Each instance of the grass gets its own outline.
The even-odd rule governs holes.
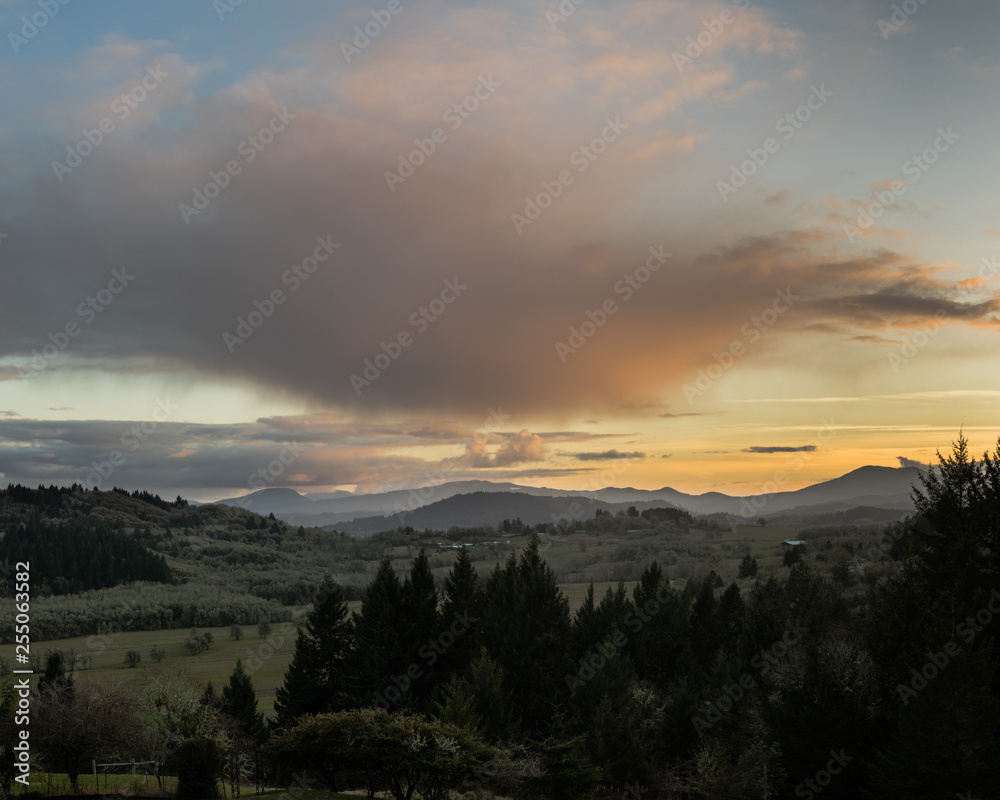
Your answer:
[[[267,714],[273,710],[275,689],[283,682],[285,670],[291,661],[297,629],[293,625],[291,635],[282,635],[282,623],[272,623],[272,633],[265,639],[258,638],[255,629],[245,628],[243,638],[238,641],[230,638],[230,627],[198,628],[199,632],[211,631],[214,641],[208,650],[196,655],[189,655],[183,644],[190,634],[190,629],[175,629],[156,631],[140,631],[33,643],[36,652],[44,653],[48,649],[74,650],[79,655],[90,655],[91,668],[76,672],[75,680],[84,682],[98,676],[113,676],[141,682],[155,671],[163,669],[181,669],[202,686],[211,680],[217,693],[227,684],[237,659],[242,659],[246,670],[250,672],[257,695],[259,709]],[[125,667],[125,653],[131,650],[139,651],[142,660],[136,668]],[[156,664],[149,655],[154,645],[163,648],[168,654],[160,664]]]
[[[352,794],[334,792],[327,790],[298,790],[293,792],[289,791],[283,791],[275,793],[267,793],[266,796],[271,800],[358,800],[359,797],[364,797],[365,793],[361,792]]]
[[[196,655],[188,654],[184,645],[190,629],[142,631],[33,643],[35,653],[44,653],[46,649],[72,650],[91,657],[91,668],[76,673],[76,680],[84,682],[98,676],[123,677],[141,683],[160,670],[181,670],[202,687],[211,680],[217,693],[226,685],[237,659],[242,659],[256,689],[259,710],[268,715],[273,711],[276,688],[281,685],[292,657],[297,627],[272,622],[272,633],[265,639],[258,638],[255,626],[246,626],[241,641],[231,639],[229,627],[199,628],[200,632],[211,631],[214,641],[208,650]],[[791,528],[750,525],[740,525],[713,533],[699,529],[658,534],[576,534],[561,535],[543,543],[543,556],[553,569],[564,568],[583,557],[596,558],[597,564],[613,572],[617,564],[615,552],[621,545],[655,542],[666,547],[672,542],[693,544],[708,550],[714,560],[712,566],[727,583],[735,577],[745,541],[761,567],[761,575],[781,566],[780,542],[787,538],[798,538],[798,532]],[[560,584],[573,612],[581,606],[590,582],[577,580]],[[497,553],[490,558],[474,562],[481,579],[485,581],[493,565],[505,559],[505,554]],[[608,587],[617,587],[618,580],[594,580],[595,594],[599,602]],[[125,667],[125,653],[131,650],[139,651],[142,660],[136,668]],[[154,664],[149,651],[155,646],[165,649],[167,654],[162,664]],[[524,545],[527,536],[506,536],[516,548]],[[446,567],[433,570],[441,577],[448,571]],[[431,557],[446,554],[435,549],[428,552]],[[358,610],[361,602],[353,600],[348,606]],[[634,581],[625,581],[630,592]],[[446,551],[450,563],[453,551]]]
[[[138,796],[165,796],[155,777],[142,775],[123,775],[119,774],[103,775],[95,776],[91,773],[80,775],[78,779],[80,794],[118,794]],[[30,783],[26,788],[16,783],[11,793],[14,796],[31,792],[40,792],[47,796],[73,794],[68,776],[64,773],[43,773],[33,772],[29,779]],[[164,776],[161,779],[164,790],[171,795],[176,791],[177,778]]]
[[[80,774],[78,781],[80,794],[115,794],[140,797],[171,797],[176,793],[177,778],[162,776],[163,791],[154,777],[137,775],[99,775],[96,784],[93,774]],[[342,793],[325,790],[296,789],[292,790],[270,790],[257,795],[252,788],[243,787],[242,797],[266,797],[270,800],[355,800],[366,795],[364,792]],[[37,791],[45,796],[67,795],[73,793],[67,774],[51,773],[32,773],[30,785],[26,789],[17,783],[11,793],[12,797]],[[229,797],[228,785],[224,787],[220,783],[220,798]],[[378,793],[377,797],[389,796]]]

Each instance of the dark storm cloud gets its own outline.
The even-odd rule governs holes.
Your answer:
[[[0,418],[0,479],[27,485],[80,483],[106,489],[112,486],[166,490],[227,488],[232,490],[264,488],[250,481],[255,473],[275,461],[287,462],[269,484],[304,488],[357,484],[364,491],[417,482],[422,473],[446,468],[450,480],[483,476],[486,469],[491,480],[538,477],[562,477],[583,474],[586,470],[541,467],[546,452],[543,437],[525,430],[477,436],[474,430],[417,420],[391,424],[358,424],[327,415],[262,418],[248,424],[201,424],[169,421],[172,404],[164,399],[161,413],[139,421],[48,421]],[[423,455],[400,455],[400,450],[450,444],[462,456],[440,459]],[[581,436],[573,432],[549,433],[548,441],[573,442]]]
[[[573,454],[574,458],[581,461],[593,461],[623,459],[640,459],[645,458],[646,454],[640,451],[619,451],[615,449],[599,452],[586,452]]]
[[[300,87],[302,76],[268,72],[194,101],[184,93],[207,70],[164,55],[176,77],[147,108],[160,124],[124,129],[60,181],[50,165],[80,133],[75,119],[95,117],[84,102],[17,136],[18,164],[0,191],[9,238],[3,245],[10,291],[0,293],[0,355],[36,361],[50,375],[83,370],[123,376],[173,372],[286,394],[356,416],[449,414],[481,419],[502,403],[525,419],[537,414],[655,409],[663,388],[678,387],[742,326],[773,305],[776,292],[788,289],[798,298],[773,332],[772,343],[809,325],[826,324],[835,336],[869,336],[894,324],[915,325],[943,311],[953,323],[996,325],[996,298],[962,300],[935,271],[886,251],[849,259],[831,259],[826,237],[809,233],[749,237],[725,246],[693,225],[671,230],[639,225],[613,243],[597,233],[609,207],[626,207],[649,173],[639,154],[652,135],[638,124],[536,222],[519,233],[510,220],[540,181],[564,166],[573,147],[593,136],[594,116],[582,101],[571,119],[540,127],[527,110],[541,113],[566,87],[537,79],[538,65],[562,59],[539,47],[525,65],[506,51],[469,51],[459,63],[426,65],[426,50],[411,44],[345,72],[339,64],[323,82]],[[462,98],[488,73],[502,84],[475,117],[402,183],[390,188],[384,177],[436,123],[449,99]],[[556,349],[609,297],[620,309],[563,364]],[[650,247],[675,252],[627,302],[613,287],[648,263]],[[335,46],[308,49],[316,73],[340,60]],[[409,95],[399,96],[397,77],[419,62]],[[336,103],[303,102],[306,89],[334,94]],[[53,341],[67,341],[54,361],[37,358]],[[413,435],[426,441],[451,434],[431,428]],[[260,151],[245,144],[266,130],[268,143]],[[18,372],[5,364],[0,379],[17,380]],[[602,85],[594,85],[585,99],[604,98]],[[501,457],[515,462],[526,454],[515,450]],[[68,340],[62,335],[69,324],[80,332]]]
[[[818,449],[816,445],[806,445],[804,446],[752,446],[748,448],[744,448],[741,452],[763,454],[802,452],[813,452]]]

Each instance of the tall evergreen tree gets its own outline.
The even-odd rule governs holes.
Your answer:
[[[348,706],[347,664],[353,639],[351,624],[341,588],[327,574],[319,588],[318,601],[309,614],[296,640],[292,661],[285,673],[283,685],[276,690],[275,709],[275,725],[280,728],[288,728],[299,716],[340,710]]]
[[[446,686],[438,709],[441,719],[477,732],[489,743],[498,743],[514,737],[516,729],[512,711],[512,698],[504,688],[504,679],[502,670],[497,663],[490,658],[484,646],[469,667],[467,676],[454,675]]]
[[[719,604],[715,596],[713,582],[706,578],[702,583],[692,607],[690,621],[692,647],[700,665],[705,668],[714,663],[717,650],[723,643],[721,626],[718,612]]]
[[[675,673],[680,656],[688,642],[687,606],[665,578],[657,562],[653,561],[643,572],[633,592],[633,602],[641,627],[630,636],[630,650],[633,655],[637,676],[651,682],[663,689]],[[648,619],[638,616],[640,610]]]
[[[405,617],[402,586],[387,554],[382,560],[375,575],[363,592],[360,612],[354,612],[352,623],[355,645],[350,658],[349,668],[351,701],[359,707],[376,706],[384,708],[405,707],[413,701],[410,686],[413,680],[406,674],[410,661],[402,644],[409,622]]]
[[[483,620],[483,641],[502,669],[508,689],[517,700],[525,732],[540,733],[550,726],[554,710],[564,703],[568,693],[564,676],[572,670],[571,652],[572,628],[567,599],[558,587],[554,573],[539,554],[539,538],[534,533],[517,561],[512,555],[503,568],[497,567],[492,574],[487,589],[488,604]]]
[[[451,675],[461,672],[468,666],[479,647],[478,621],[482,614],[483,596],[477,572],[465,547],[458,551],[456,559],[445,580],[444,593],[441,611],[441,628],[446,629],[457,621],[465,621],[469,627],[442,656],[441,661],[443,673]]]
[[[416,664],[420,674],[413,678],[409,688],[412,698],[413,707],[421,711],[430,711],[430,700],[436,687],[437,676],[442,674],[439,665],[442,654],[447,651],[445,645],[454,646],[455,640],[442,641],[439,637],[440,631],[437,593],[434,579],[425,550],[421,548],[414,557],[410,574],[403,583],[401,594],[403,614],[407,624],[401,633],[401,649],[408,659],[408,664]]]
[[[574,659],[579,658],[598,642],[599,637],[597,609],[595,599],[595,586],[591,582],[581,605],[573,616],[573,646],[572,653]]]
[[[229,684],[222,689],[221,710],[232,719],[238,732],[245,741],[255,747],[262,745],[267,735],[263,714],[258,711],[257,700],[251,677],[245,671],[242,661],[238,659],[229,680]]]
[[[915,490],[913,496],[918,516],[912,525],[912,535],[918,547],[918,560],[933,591],[952,594],[964,612],[969,603],[981,602],[1000,581],[1000,439],[993,459],[986,452],[980,462],[970,455],[967,437],[960,435],[947,459],[938,453],[939,468],[921,477],[923,492]]]

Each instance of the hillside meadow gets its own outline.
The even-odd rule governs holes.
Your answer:
[[[598,598],[623,579],[630,588],[644,565],[657,558],[669,575],[674,566],[674,584],[680,586],[689,575],[675,576],[678,562],[683,573],[689,563],[692,573],[713,570],[727,583],[736,578],[738,566],[747,548],[757,560],[762,573],[781,568],[781,541],[800,533],[789,528],[739,524],[733,527],[659,531],[652,528],[621,534],[575,531],[543,538],[543,555],[561,580],[559,584],[573,612],[582,604],[592,581]],[[76,681],[86,681],[103,674],[123,677],[143,688],[159,672],[181,673],[200,687],[211,682],[218,692],[226,683],[238,658],[251,675],[261,711],[269,716],[273,710],[275,691],[281,684],[293,652],[298,622],[275,622],[266,638],[259,637],[256,625],[241,625],[242,637],[238,640],[231,637],[231,626],[196,627],[199,634],[210,633],[214,643],[204,652],[192,654],[184,647],[192,628],[147,631],[121,631],[34,642],[32,646],[35,656],[57,649],[77,656]],[[405,573],[413,556],[422,546],[426,549],[440,589],[457,551],[437,546],[448,541],[438,536],[427,536],[406,545],[386,548],[400,574]],[[482,578],[506,557],[510,550],[473,544],[470,550]],[[512,550],[526,541],[526,535],[506,536]],[[141,659],[135,667],[126,666],[126,653],[136,651]],[[149,653],[154,648],[162,648],[167,655],[157,664]],[[307,606],[288,607],[296,620]],[[81,656],[89,656],[89,667],[80,669]],[[351,610],[361,608],[359,599],[347,602]],[[335,580],[353,577],[334,574]]]

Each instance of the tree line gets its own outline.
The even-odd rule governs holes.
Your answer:
[[[674,588],[654,560],[631,587],[622,583],[598,597],[592,587],[575,614],[557,584],[539,536],[483,576],[461,549],[439,593],[423,550],[401,576],[387,556],[362,594],[360,610],[349,613],[340,586],[325,578],[300,631],[269,724],[258,713],[250,675],[237,663],[226,692],[180,690],[163,676],[139,721],[178,772],[200,763],[204,772],[183,777],[193,796],[209,797],[218,776],[286,785],[293,780],[316,787],[384,789],[398,800],[446,797],[449,791],[489,788],[515,798],[591,798],[600,786],[646,797],[760,798],[997,797],[1000,773],[1000,448],[977,461],[962,436],[915,493],[916,515],[889,528],[865,557],[882,571],[880,580],[858,584],[829,577],[803,559],[763,576],[759,572],[726,586],[713,572]],[[59,719],[73,719],[72,704],[63,706]]]
[[[278,698],[269,754],[290,768],[319,770],[332,781],[365,767],[345,743],[364,714],[368,731],[436,723],[475,736],[463,781],[476,771],[515,796],[587,797],[597,785],[645,787],[648,791],[720,798],[777,796],[870,797],[941,797],[961,793],[994,798],[1000,781],[1000,649],[1000,448],[976,461],[963,436],[915,494],[916,515],[888,529],[871,559],[888,567],[885,579],[855,587],[824,576],[801,560],[768,577],[725,585],[712,573],[674,590],[652,562],[632,588],[621,584],[598,599],[592,589],[574,615],[543,557],[538,537],[486,576],[478,575],[464,550],[458,556],[439,598],[422,552],[402,580],[386,558],[363,594],[361,609],[352,618],[331,581],[302,631]],[[366,775],[404,798],[407,786],[376,753],[359,747],[370,756]],[[448,748],[413,742],[430,767]],[[426,742],[457,740],[454,733],[441,732],[421,735]]]
[[[61,595],[108,587],[131,581],[171,582],[172,575],[163,556],[152,552],[129,535],[112,529],[103,523],[77,519],[54,522],[43,520],[36,514],[30,520],[14,525],[0,540],[0,560],[9,562],[30,561],[35,582],[32,586],[32,596]],[[12,585],[4,581],[0,590],[0,596],[12,596]]]

